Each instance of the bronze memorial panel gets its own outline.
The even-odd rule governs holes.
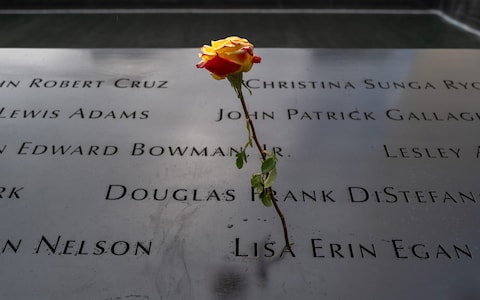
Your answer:
[[[196,69],[198,49],[0,49],[0,175],[0,299],[8,299],[328,299],[469,299],[480,295],[480,179],[480,50],[383,50],[259,49],[255,49],[263,61],[243,76],[253,95],[245,93],[257,132],[268,149],[275,149],[278,157],[278,176],[274,188],[289,228],[294,254],[284,250],[280,221],[272,207],[264,207],[250,187],[250,175],[259,168],[258,154],[253,149],[248,163],[241,171],[235,167],[235,153],[245,144],[246,132],[240,105],[227,81],[214,81],[205,71]]]

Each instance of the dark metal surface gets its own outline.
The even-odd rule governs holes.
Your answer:
[[[5,0],[0,3],[0,8],[106,8],[183,8],[187,7],[218,8],[257,8],[261,7],[268,8],[361,8],[418,9],[438,8],[440,5],[440,0],[404,0],[400,1],[370,0],[357,1],[353,0],[338,0],[334,2],[327,0],[264,0],[260,1],[252,0],[196,0],[111,0],[98,0],[94,1],[84,0],[13,0]]]
[[[230,148],[239,149],[246,141],[244,122],[239,117],[240,106],[227,81],[216,81],[203,71],[195,69],[197,49],[146,50],[39,50],[5,49],[1,51],[0,168],[2,192],[0,202],[0,299],[462,299],[478,295],[479,251],[478,125],[480,121],[480,94],[479,50],[357,50],[257,49],[263,61],[244,76],[253,93],[247,97],[261,141],[280,151],[279,174],[275,189],[287,219],[296,257],[284,252],[280,223],[273,209],[264,207],[252,196],[248,177],[259,168],[255,151],[244,170],[236,170]]]
[[[206,41],[237,35],[246,37],[258,47],[303,48],[480,48],[480,37],[453,25],[436,12],[432,11],[396,13],[377,13],[373,11],[358,13],[351,11],[343,13],[295,12],[284,10],[279,13],[233,11],[217,12],[200,9],[199,13],[177,12],[154,13],[155,11],[136,13],[108,11],[84,13],[67,12],[47,13],[26,13],[0,14],[0,27],[4,30],[0,36],[0,47],[21,48],[168,48],[197,47]]]

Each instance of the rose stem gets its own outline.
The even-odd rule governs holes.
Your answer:
[[[265,161],[266,155],[256,135],[254,124],[249,115],[248,109],[241,88],[238,91],[238,98],[240,99],[245,117],[245,118],[249,125],[251,130],[251,134],[253,139],[262,158],[262,161]],[[271,187],[269,187],[268,192],[272,200],[272,202],[277,213],[281,220],[283,229],[284,237],[287,249],[293,254],[294,254],[292,250],[291,245],[289,241],[288,232],[286,221],[284,216],[280,208],[277,203],[277,201],[273,194],[273,191]]]

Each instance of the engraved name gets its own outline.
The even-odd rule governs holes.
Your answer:
[[[24,82],[17,80],[0,80],[0,88],[18,88],[24,85],[31,89],[93,89],[103,88],[108,86],[123,89],[166,89],[168,86],[169,80],[155,80],[157,79],[141,80],[127,77],[123,78],[96,80],[89,79],[87,80],[70,79],[46,78],[37,77]]]
[[[245,242],[239,238],[235,238],[233,254],[235,257],[250,258],[280,258],[285,257],[296,258],[297,256],[308,256],[318,259],[374,259],[386,257],[403,261],[408,260],[457,260],[466,259],[470,260],[474,259],[474,247],[466,243],[411,241],[404,239],[383,239],[381,243],[377,242],[365,242],[333,241],[322,238],[315,237],[310,239],[306,242],[299,244],[303,247],[293,249],[294,253],[290,252],[283,244],[271,240],[263,241]]]

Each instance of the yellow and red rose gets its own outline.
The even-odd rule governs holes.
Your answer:
[[[211,42],[211,45],[205,45],[200,49],[201,53],[199,55],[202,61],[197,64],[197,68],[204,68],[211,72],[212,77],[218,80],[223,79],[230,75],[249,71],[254,63],[260,63],[261,58],[253,54],[254,46],[246,39],[234,36]]]

